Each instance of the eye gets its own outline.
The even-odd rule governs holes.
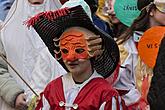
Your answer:
[[[65,49],[60,50],[63,52],[61,53],[67,54],[69,52],[67,51],[69,50]]]
[[[75,52],[79,54],[83,53],[85,50],[81,48],[77,48],[79,49],[75,49]]]

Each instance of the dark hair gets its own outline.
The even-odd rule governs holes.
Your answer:
[[[98,6],[98,0],[84,0],[89,6],[91,10],[91,11],[93,15],[96,11]]]
[[[148,93],[147,99],[149,103],[151,110],[161,110],[165,107],[165,103],[164,101],[165,97],[164,93],[165,95],[164,87],[165,87],[164,83],[165,85],[165,67],[164,69],[165,65],[165,35],[160,44],[158,55],[156,61],[156,63],[154,67],[153,72],[154,73],[151,81],[151,85]]]
[[[138,0],[137,3],[138,10],[141,10],[155,0]]]
[[[128,26],[127,26],[120,22],[121,23],[115,24],[113,24],[112,27],[113,35],[111,35],[115,38],[117,38],[123,34],[128,28]]]
[[[120,36],[118,36],[120,37],[116,40],[119,41],[119,45],[120,44],[124,42],[130,38],[132,36],[134,31],[141,31],[143,32],[150,28],[150,24],[149,20],[150,16],[150,12],[154,9],[156,9],[156,6],[154,4],[150,4],[150,6],[149,4],[147,8],[147,4],[145,7],[144,5],[140,7],[140,6],[139,4],[139,9],[142,9],[140,14],[134,21],[130,28],[129,28]],[[139,0],[141,1],[143,0]],[[140,3],[139,1],[138,3]]]

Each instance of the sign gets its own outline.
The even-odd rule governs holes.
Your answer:
[[[140,40],[138,44],[138,50],[140,57],[145,64],[152,68],[155,66],[157,56],[160,44],[162,39],[165,35],[165,27],[160,26],[157,26],[153,27],[149,29],[145,32],[144,33]]]

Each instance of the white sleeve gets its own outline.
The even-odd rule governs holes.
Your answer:
[[[113,96],[112,98],[112,109],[110,110],[117,110],[116,106],[117,108],[117,102],[115,98]],[[105,110],[105,108],[106,102],[103,102],[99,109],[100,110]],[[121,97],[118,97],[119,104],[120,106],[120,110],[123,110],[122,105]]]
[[[43,108],[39,109],[42,110],[49,110],[50,108],[50,106],[47,100],[44,96],[43,94],[42,98]]]
[[[99,109],[100,110],[104,110],[104,109],[106,102],[103,102]]]

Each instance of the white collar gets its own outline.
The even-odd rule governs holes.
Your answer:
[[[134,42],[139,42],[143,34],[143,32],[139,31],[135,31],[133,35],[133,38]]]

